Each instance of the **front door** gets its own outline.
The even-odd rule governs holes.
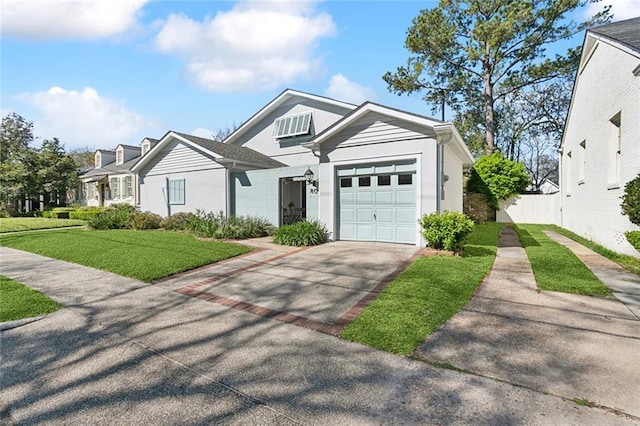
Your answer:
[[[301,221],[306,219],[306,181],[295,180],[292,178],[280,178],[280,224],[285,225]]]

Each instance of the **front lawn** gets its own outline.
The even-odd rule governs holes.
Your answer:
[[[214,241],[202,241],[189,234],[159,231],[106,230],[68,229],[67,230],[47,231],[17,235],[7,234],[0,236],[0,245],[35,253],[45,256],[80,264],[148,282],[180,272],[249,252],[250,248],[236,244]]]
[[[61,305],[41,293],[30,288],[18,282],[0,275],[0,322],[10,321],[37,316],[54,312],[61,308]]]
[[[415,350],[428,336],[462,308],[472,297],[476,289],[491,268],[497,251],[497,242],[502,224],[490,223],[475,226],[464,247],[463,257],[423,257],[417,260],[402,273],[351,323],[342,332],[343,338],[361,343],[398,354],[408,354]]]
[[[0,233],[25,231],[32,230],[56,228],[69,227],[83,225],[87,222],[82,220],[66,219],[58,219],[34,217],[26,217],[24,218],[0,218]]]
[[[521,242],[524,247],[532,267],[538,288],[545,290],[605,297],[611,293],[586,266],[567,248],[547,237],[542,231],[550,227],[543,225],[516,225],[515,229]]]

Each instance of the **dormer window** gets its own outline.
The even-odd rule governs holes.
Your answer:
[[[149,142],[145,142],[142,144],[142,148],[141,155],[145,156],[144,155],[148,152],[149,152],[150,148],[150,144]]]
[[[100,152],[96,152],[94,160],[94,164],[95,168],[101,168],[101,154]]]
[[[272,138],[277,140],[285,138],[308,134],[310,130],[312,112],[306,112],[304,113],[282,117],[275,120],[273,127]]]
[[[123,163],[124,157],[123,149],[124,148],[120,147],[116,150],[116,164],[119,165]]]

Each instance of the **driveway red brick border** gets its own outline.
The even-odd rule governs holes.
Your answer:
[[[330,324],[293,314],[239,301],[204,291],[197,291],[199,287],[222,279],[227,278],[300,252],[308,248],[307,247],[287,253],[250,265],[240,268],[228,273],[220,274],[174,290],[177,293],[256,315],[335,336],[339,336],[343,329],[351,322],[402,272],[417,259],[423,256],[422,249],[417,250],[413,256],[405,261],[371,290],[334,323]]]

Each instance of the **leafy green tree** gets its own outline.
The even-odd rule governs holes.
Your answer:
[[[37,157],[30,145],[34,139],[32,130],[34,125],[16,113],[12,113],[2,118],[0,129],[0,197],[3,205],[11,205],[16,210],[19,202],[37,195],[37,182],[36,169]]]
[[[71,156],[66,153],[58,138],[44,140],[38,152],[38,162],[37,167],[38,185],[42,194],[48,194],[49,201],[53,202],[57,205],[66,203],[66,196],[67,190],[78,183],[76,163]]]
[[[78,169],[86,170],[93,169],[94,167],[95,151],[90,149],[89,147],[82,147],[80,148],[75,148],[71,149],[68,153],[70,157],[74,160]]]
[[[494,152],[493,154],[482,156],[475,162],[471,171],[471,175],[466,186],[468,193],[477,193],[484,194],[492,207],[498,208],[498,200],[505,200],[512,196],[519,194],[526,190],[529,183],[529,177],[523,164],[507,159],[499,152]]]
[[[395,73],[387,72],[383,77],[391,91],[399,94],[425,91],[424,99],[433,104],[439,103],[444,98],[458,115],[471,110],[476,114],[481,111],[486,150],[490,153],[495,149],[496,105],[509,95],[532,85],[549,81],[559,76],[568,74],[580,53],[578,49],[569,49],[566,54],[549,57],[545,51],[547,45],[566,39],[589,26],[610,21],[609,6],[585,22],[579,23],[567,18],[567,15],[596,0],[441,0],[437,7],[423,11],[413,20],[404,45],[412,54],[405,66],[399,67]]]

